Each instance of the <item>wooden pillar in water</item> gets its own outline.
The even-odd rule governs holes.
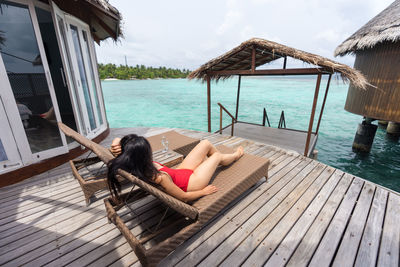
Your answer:
[[[400,123],[393,122],[389,122],[387,128],[387,134],[390,134],[396,136],[400,136]]]
[[[240,94],[241,79],[241,75],[239,75],[238,80],[237,98],[236,107],[235,119],[237,122],[238,116],[239,100]]]
[[[208,124],[208,132],[211,132],[211,90],[210,77],[211,76],[207,75],[207,106]]]
[[[318,134],[321,121],[323,113],[325,106],[327,96],[329,88],[332,75],[333,74],[330,74],[328,80],[325,93],[322,106],[321,109],[319,118],[316,130],[316,134]]]
[[[311,135],[312,131],[313,124],[315,113],[318,97],[321,79],[322,74],[318,74],[316,86],[313,103],[312,110],[310,118],[309,126],[307,136],[304,154],[304,156],[308,157],[308,152],[309,148]]]

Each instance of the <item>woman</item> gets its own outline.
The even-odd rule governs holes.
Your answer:
[[[126,136],[121,139],[117,138],[113,140],[111,147],[111,151],[114,155],[118,155],[115,159],[110,162],[108,173],[108,183],[113,194],[117,197],[121,189],[120,185],[116,177],[116,173],[118,169],[122,169],[131,173],[146,182],[160,185],[167,193],[183,201],[190,201],[206,195],[212,194],[218,190],[214,185],[207,185],[219,164],[225,166],[239,159],[243,154],[243,148],[239,147],[234,153],[228,154],[223,154],[216,149],[208,140],[203,140],[193,149],[176,169],[171,169],[166,167],[159,163],[152,161],[152,152],[149,142],[143,137],[132,134]]]

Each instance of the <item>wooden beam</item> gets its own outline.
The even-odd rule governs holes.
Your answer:
[[[235,119],[237,122],[238,116],[239,100],[240,94],[241,79],[241,75],[239,75],[238,80],[237,98],[236,107]]]
[[[256,66],[256,50],[254,46],[252,48],[252,54],[251,69],[252,73],[254,73]]]
[[[208,132],[211,132],[211,90],[210,77],[211,76],[207,75],[207,105],[208,123]]]
[[[92,31],[92,36],[95,42],[99,45],[100,45],[100,41],[101,41],[99,37],[93,32]]]
[[[316,130],[316,134],[318,134],[321,120],[322,119],[322,115],[324,110],[327,96],[330,84],[331,78],[332,75],[330,73],[328,80],[325,93],[322,106],[321,109],[319,118]]]
[[[308,157],[308,152],[312,130],[315,113],[318,97],[319,90],[320,86],[321,78],[321,73],[319,73],[317,79],[316,88],[315,90],[313,103],[312,110],[310,118],[309,126],[307,136],[305,147],[304,156]]]
[[[244,57],[239,58],[239,61],[229,64],[228,65],[223,67],[223,69],[227,69],[233,67],[234,67],[241,64],[242,63],[247,59],[250,57],[247,55]]]
[[[331,72],[325,69],[321,68],[298,68],[294,69],[272,69],[260,70],[256,70],[253,72],[250,70],[232,70],[210,71],[206,72],[209,76],[228,75],[240,75],[244,76],[261,75],[309,75],[316,74],[314,75],[321,74],[330,74]]]
[[[116,32],[111,29],[107,24],[94,14],[93,15],[93,16],[97,22],[110,36],[116,40],[117,38]]]

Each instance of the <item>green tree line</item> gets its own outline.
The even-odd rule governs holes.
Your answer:
[[[114,64],[103,64],[99,63],[98,67],[100,79],[113,78],[126,80],[131,79],[143,79],[166,78],[186,78],[190,71],[186,69],[181,70],[179,69],[174,69],[163,67],[153,68],[155,67],[147,67],[143,65],[129,66],[125,66],[123,65],[117,66]]]

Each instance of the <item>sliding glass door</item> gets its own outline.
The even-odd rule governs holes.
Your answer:
[[[4,111],[9,121],[17,145],[24,164],[27,164],[67,152],[65,136],[61,134],[57,124],[61,119],[47,59],[33,2],[20,0],[11,2],[0,0],[0,22],[1,28],[0,57],[0,72],[6,73],[6,79],[1,81],[1,93],[4,104]]]
[[[17,146],[16,146],[9,121],[9,119],[6,114],[1,96],[0,97],[0,122],[1,126],[0,137],[0,173],[18,168],[22,166],[21,158],[18,152]]]
[[[68,79],[74,94],[74,100],[78,109],[81,132],[88,137],[96,136],[98,132],[106,128],[105,115],[100,86],[98,78],[96,63],[94,56],[93,44],[88,26],[77,19],[64,13],[53,3],[53,8],[62,45],[63,53],[65,57],[64,61],[66,62],[70,71]]]

